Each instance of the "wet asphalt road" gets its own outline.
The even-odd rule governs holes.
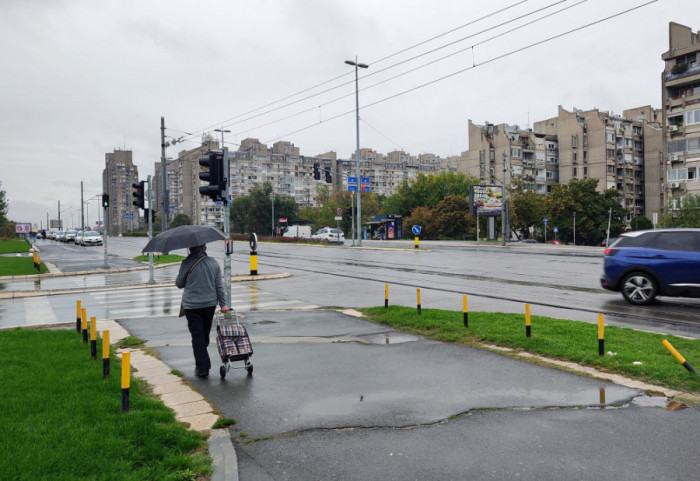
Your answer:
[[[357,318],[330,310],[245,313],[242,322],[248,328],[255,352],[252,358],[254,373],[250,377],[242,370],[231,370],[223,381],[218,375],[219,358],[212,338],[210,349],[213,368],[208,380],[195,378],[189,336],[184,323],[175,318],[121,321],[132,334],[148,340],[168,366],[179,371],[226,416],[238,422],[229,431],[237,449],[240,480],[403,479],[691,479],[697,470],[699,408],[671,412],[659,407],[641,407],[651,401],[664,405],[663,399],[651,398],[640,391],[516,360],[491,352],[407,336]]]

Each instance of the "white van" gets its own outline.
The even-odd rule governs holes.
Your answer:
[[[310,239],[312,234],[311,226],[307,225],[289,225],[283,233],[283,237],[288,238],[299,238]]]

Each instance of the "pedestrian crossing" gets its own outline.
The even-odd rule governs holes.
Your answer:
[[[148,317],[157,317],[178,315],[183,291],[174,286],[147,288],[142,286],[138,288],[93,292],[88,295],[99,305],[99,310],[103,312],[105,318],[114,319],[124,319]],[[239,284],[231,286],[231,307],[240,312],[245,311],[252,311],[286,309],[311,309],[319,307],[302,301],[284,298],[263,290],[253,284]]]

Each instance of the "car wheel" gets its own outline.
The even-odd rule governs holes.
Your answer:
[[[656,282],[650,274],[641,272],[637,272],[626,275],[623,280],[621,292],[626,300],[630,303],[636,305],[645,305],[651,303],[655,298],[657,294],[657,289]]]

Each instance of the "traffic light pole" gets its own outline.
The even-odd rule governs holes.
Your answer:
[[[226,237],[226,244],[224,263],[224,282],[226,302],[227,306],[231,307],[231,265],[232,243],[230,240],[229,204],[230,182],[229,152],[227,147],[223,147],[223,164],[225,188],[223,202],[224,213],[223,217],[224,221],[224,233]],[[229,312],[226,316],[230,316]]]
[[[103,268],[108,269],[111,267],[108,264],[108,231],[109,227],[108,216],[108,207],[104,207],[104,236],[103,240],[104,250],[104,261]]]
[[[152,238],[152,215],[153,207],[152,198],[151,175],[148,175],[147,180],[147,198],[149,209],[145,211],[148,218],[148,236],[149,242]],[[149,279],[148,284],[155,284],[154,278],[153,265],[153,252],[148,252],[149,262]]]

